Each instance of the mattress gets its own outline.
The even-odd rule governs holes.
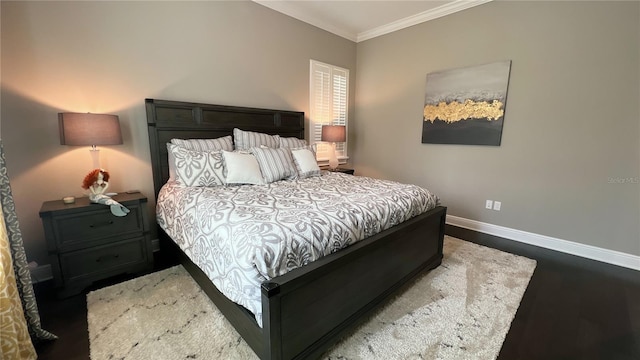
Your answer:
[[[257,323],[262,327],[261,283],[305,265],[434,208],[438,203],[438,198],[429,191],[418,186],[371,178],[324,171],[321,176],[297,180],[279,181],[264,185],[251,185],[208,187],[184,187],[172,182],[165,184],[158,195],[157,208],[157,221],[160,226],[226,297],[250,310],[255,316]]]

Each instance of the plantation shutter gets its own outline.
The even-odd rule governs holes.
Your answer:
[[[325,160],[329,158],[330,144],[321,142],[321,137],[322,125],[342,125],[347,126],[348,120],[348,82],[349,70],[320,62],[311,60],[310,93],[310,143],[317,143],[318,150],[317,155],[317,160]],[[336,143],[336,153],[339,158],[347,158],[347,148],[346,143]]]

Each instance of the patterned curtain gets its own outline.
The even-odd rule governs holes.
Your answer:
[[[31,341],[56,339],[56,336],[42,329],[36,301],[29,271],[21,233],[19,227],[7,172],[2,142],[0,141],[0,296],[0,345],[3,356],[7,359],[36,359],[36,354]]]

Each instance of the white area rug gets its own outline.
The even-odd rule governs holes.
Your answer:
[[[496,359],[536,265],[534,260],[484,247],[447,236],[445,240],[443,263],[439,267],[417,279],[409,288],[389,302],[352,333],[325,353],[324,359]],[[181,266],[178,266],[92,292],[87,295],[91,360],[111,359],[258,359],[254,353]]]

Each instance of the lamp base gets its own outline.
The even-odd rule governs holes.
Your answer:
[[[338,167],[339,163],[338,159],[337,158],[335,150],[336,146],[335,143],[332,143],[332,149],[330,152],[329,164],[329,168],[332,170],[334,170]]]
[[[89,150],[91,155],[93,168],[91,169],[99,169],[100,167],[100,150],[98,149],[94,146],[91,146],[93,147]]]

